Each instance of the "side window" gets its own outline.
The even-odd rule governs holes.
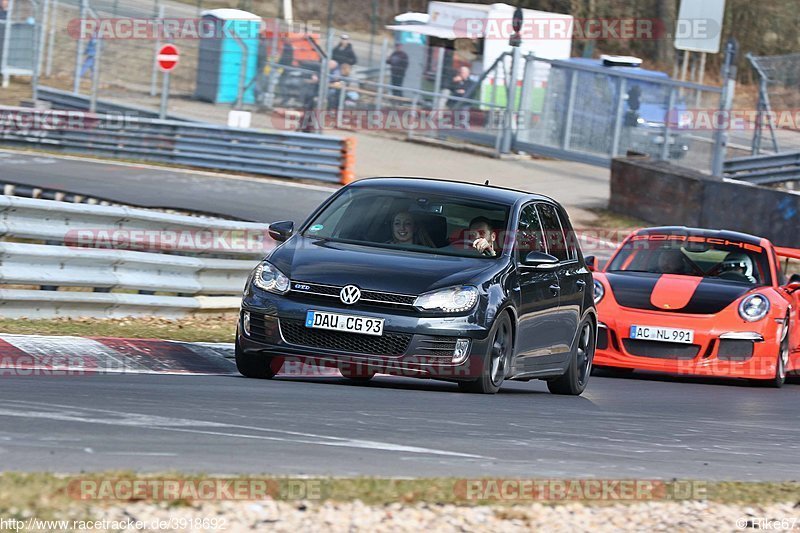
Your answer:
[[[534,204],[530,204],[523,207],[520,213],[519,224],[517,229],[516,248],[517,258],[521,259],[531,251],[546,251],[538,213]]]
[[[567,261],[568,255],[565,237],[554,206],[542,203],[538,204],[538,208],[545,236],[548,253],[562,261]]]

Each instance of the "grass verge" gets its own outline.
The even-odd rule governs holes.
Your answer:
[[[94,337],[147,338],[175,340],[190,342],[234,342],[237,316],[234,312],[215,315],[199,315],[177,319],[168,319],[156,317],[123,318],[111,319],[76,318],[38,319],[0,319],[0,332],[16,334],[63,335]]]
[[[568,497],[546,499],[529,497],[514,500],[491,494],[491,488],[505,480],[468,480],[452,478],[392,479],[380,478],[292,478],[265,476],[227,477],[223,478],[172,473],[139,476],[131,472],[109,472],[70,476],[62,476],[46,473],[0,473],[0,516],[48,516],[68,509],[72,515],[81,515],[92,507],[139,502],[155,502],[169,506],[185,506],[200,501],[209,501],[208,497],[192,497],[192,489],[202,486],[197,481],[217,480],[216,488],[238,479],[246,489],[236,493],[241,500],[260,500],[267,496],[280,501],[327,501],[342,502],[359,500],[369,505],[383,505],[395,503],[412,504],[416,503],[470,505],[532,503],[601,505],[650,501],[702,500],[728,504],[757,505],[800,501],[800,482],[729,482],[673,481],[662,482],[646,480],[656,486],[650,497],[628,498],[598,497],[589,491],[590,480],[563,480],[560,486],[556,480],[514,479],[511,483],[548,483],[548,487],[568,487]],[[144,496],[123,491],[133,480],[180,482],[180,494],[169,498]],[[163,490],[167,484],[149,485]],[[468,486],[483,488],[471,492]]]

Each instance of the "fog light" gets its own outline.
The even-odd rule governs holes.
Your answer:
[[[243,317],[242,322],[244,331],[247,336],[250,336],[250,315],[249,311],[244,311],[243,313]]]
[[[457,339],[453,353],[452,363],[458,364],[463,362],[467,358],[469,351],[470,339]]]

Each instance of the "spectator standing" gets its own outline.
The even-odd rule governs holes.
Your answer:
[[[351,43],[349,41],[349,35],[345,34],[341,34],[340,41],[334,49],[331,58],[340,65],[346,64],[353,65],[357,64],[357,59]]]
[[[395,49],[387,60],[387,63],[390,67],[392,91],[395,97],[403,97],[402,88],[405,74],[409,64],[409,59],[407,54],[402,49],[401,43],[395,43]]]

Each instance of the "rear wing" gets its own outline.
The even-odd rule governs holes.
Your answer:
[[[781,268],[783,275],[789,277],[788,282],[793,283],[800,281],[800,268],[796,262],[796,261],[800,261],[800,249],[781,247],[775,247],[775,253],[781,260],[778,262],[782,263]],[[795,261],[795,264],[790,264],[791,259]]]
[[[800,249],[781,247],[775,247],[775,251],[777,255],[783,258],[793,259],[800,260]]]

